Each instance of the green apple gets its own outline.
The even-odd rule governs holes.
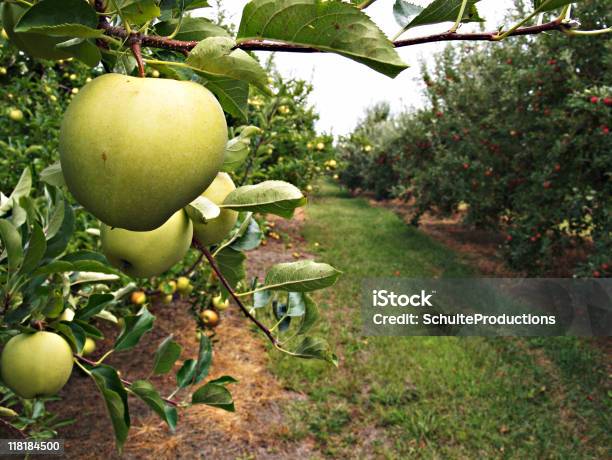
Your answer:
[[[86,340],[81,353],[83,357],[89,355],[94,352],[96,348],[96,344],[94,340],[90,337],[86,337]]]
[[[194,235],[199,244],[205,246],[209,246],[221,242],[233,228],[236,222],[238,216],[238,212],[227,209],[222,209],[220,214],[217,218],[209,220],[203,224],[198,223],[194,224]],[[217,205],[222,204],[228,194],[237,188],[228,174],[224,172],[219,172],[212,183],[201,195],[207,198]]]
[[[14,121],[19,122],[23,121],[24,117],[24,115],[22,111],[18,109],[10,109],[8,112],[9,118]]]
[[[219,324],[220,319],[218,313],[213,310],[207,309],[200,314],[200,317],[202,321],[207,327],[214,328]]]
[[[63,118],[60,134],[60,157],[63,174],[69,190],[83,207],[109,226],[135,231],[150,231],[159,227],[177,211],[190,203],[212,183],[223,162],[227,136],[227,125],[221,106],[209,90],[196,82],[149,78],[139,78],[116,74],[105,74],[86,84],[71,102]]]
[[[130,276],[137,278],[147,278],[161,274],[170,268],[184,257],[192,243],[193,227],[191,222],[184,210],[179,210],[166,222],[160,227],[152,231],[144,232],[135,232],[119,228],[112,228],[104,224],[101,225],[101,242],[102,250],[111,264]]]
[[[132,304],[137,305],[142,305],[146,303],[147,298],[145,292],[141,291],[135,291],[131,294],[130,299]]]
[[[60,335],[50,332],[42,331],[28,334],[23,333],[11,338],[5,346],[1,358],[1,375],[5,384],[21,397],[29,399],[39,396],[51,396],[57,393],[66,383],[71,375],[73,364],[73,354],[70,346]]]
[[[225,299],[225,301],[223,301],[223,299],[221,295],[220,295],[213,297],[212,302],[212,303],[216,310],[222,311],[226,310],[229,306],[229,299]]]
[[[176,284],[177,289],[181,292],[188,290],[191,285],[190,279],[188,277],[182,276],[177,279]]]
[[[2,23],[5,32],[10,42],[14,44],[17,48],[30,56],[36,58],[53,60],[57,60],[70,57],[69,53],[55,47],[58,43],[64,42],[69,39],[65,37],[52,37],[42,34],[27,32],[15,32],[14,27],[25,12],[28,9],[15,3],[4,2],[2,5]]]

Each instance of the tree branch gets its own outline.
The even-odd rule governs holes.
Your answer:
[[[278,341],[271,331],[254,316],[250,312],[241,301],[229,284],[220,270],[214,258],[207,248],[203,247],[196,243],[195,246],[203,253],[217,277],[248,319],[252,321],[268,338],[277,349],[282,349]]]
[[[442,33],[394,41],[393,45],[397,48],[405,47],[435,42],[456,41],[497,41],[502,33],[498,31],[475,33],[460,33],[450,31]],[[313,53],[324,52],[315,48],[279,42],[256,40],[250,40],[237,44],[236,48],[248,51],[287,52],[302,53]],[[187,52],[196,47],[199,41],[185,41],[170,39],[161,36],[144,35],[140,36],[140,47],[164,49],[182,52]],[[566,32],[574,28],[578,24],[574,22],[565,22],[558,19],[544,24],[518,28],[507,35],[510,36],[536,35],[541,33],[553,31]],[[130,37],[124,28],[112,26],[105,20],[101,20],[99,26],[109,36],[126,40]]]
[[[28,439],[28,438],[27,434],[23,431],[15,427],[7,421],[2,418],[0,418],[0,423],[1,423],[11,430],[15,432],[19,433],[19,436],[24,439]]]
[[[135,58],[137,65],[139,77],[144,78],[145,74],[144,63],[141,50],[142,37],[137,33],[131,33],[128,39],[128,43],[133,54]]]

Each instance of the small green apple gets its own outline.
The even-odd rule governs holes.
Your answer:
[[[199,244],[205,246],[209,246],[221,242],[233,228],[236,222],[238,216],[238,212],[227,209],[222,209],[220,215],[216,218],[210,220],[203,224],[199,223],[194,224],[194,235]],[[224,172],[219,172],[212,183],[201,195],[207,198],[217,205],[222,204],[226,197],[236,188],[230,176]]]
[[[18,109],[10,109],[8,113],[10,119],[14,121],[19,122],[23,121],[24,117],[24,115],[22,111]]]
[[[193,287],[189,278],[184,276],[182,276],[177,279],[176,284],[177,289],[179,293],[184,295],[187,294],[191,293],[193,289]]]
[[[220,318],[219,317],[218,313],[213,310],[207,309],[200,314],[200,317],[203,323],[208,327],[212,328],[216,327],[219,323]]]
[[[59,144],[62,171],[68,188],[80,204],[108,226],[135,231],[151,231],[161,226],[178,210],[185,207],[212,183],[223,162],[227,137],[227,124],[221,106],[209,90],[195,82],[153,78],[139,78],[116,74],[104,74],[85,85],[69,105],[61,125]]]
[[[88,337],[87,337],[84,345],[82,351],[82,356],[86,356],[89,355],[94,352],[96,348],[96,344],[94,340],[92,338]]]
[[[102,250],[111,264],[130,276],[138,278],[147,278],[161,274],[170,268],[184,257],[190,247],[193,235],[193,225],[184,210],[179,210],[165,223],[160,227],[152,231],[144,232],[135,232],[118,228],[111,228],[103,223],[101,227],[101,240]]]
[[[60,335],[50,332],[42,331],[34,333],[23,333],[11,338],[5,346],[1,358],[1,375],[5,384],[21,397],[28,399],[40,396],[53,396],[66,384],[71,374],[73,365],[73,354],[70,346]]]
[[[142,305],[147,302],[145,301],[147,300],[146,295],[143,291],[135,291],[131,294],[130,299],[131,303],[135,305]]]
[[[226,310],[229,306],[229,299],[225,299],[225,302],[220,294],[217,296],[213,297],[212,302],[213,305],[218,311],[222,311]]]

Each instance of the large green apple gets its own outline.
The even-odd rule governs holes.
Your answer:
[[[10,3],[4,2],[2,5],[2,24],[11,42],[20,50],[32,57],[43,59],[56,60],[68,58],[72,55],[55,47],[56,44],[64,42],[70,38],[64,37],[52,37],[41,34],[26,32],[22,32],[18,33],[14,32],[14,27],[27,9],[15,3]]]
[[[166,271],[183,258],[191,245],[193,234],[193,225],[184,210],[179,210],[170,219],[157,229],[147,232],[135,232],[118,228],[112,228],[102,223],[101,236],[102,250],[111,264],[130,276],[138,278],[147,278],[159,275]]]
[[[50,332],[42,331],[34,333],[23,333],[11,338],[5,346],[1,358],[1,373],[4,383],[20,396],[28,399],[40,396],[51,396],[57,393],[66,383],[71,375],[73,364],[73,355],[70,345],[60,335]]]
[[[106,74],[95,79],[84,87],[72,101],[64,116],[60,134],[60,156],[63,173],[68,187],[78,202],[107,225],[134,231],[148,231],[158,228],[178,210],[186,206],[211,184],[222,164],[227,140],[227,127],[222,108],[210,91],[195,82],[150,78],[138,78],[115,74]]]
[[[203,224],[198,223],[194,224],[194,235],[199,244],[206,246],[216,244],[222,241],[233,228],[236,222],[238,216],[238,212],[227,209],[222,209],[218,217],[210,220]],[[228,194],[237,188],[228,173],[220,172],[216,177],[212,183],[201,195],[218,205],[223,203]]]

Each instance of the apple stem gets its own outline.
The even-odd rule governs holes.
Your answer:
[[[220,270],[214,258],[208,249],[196,243],[193,244],[201,251],[208,261],[212,269],[215,273],[220,281],[247,318],[255,324],[268,338],[275,347],[275,348],[280,349],[280,345],[278,341],[271,331],[253,315],[250,312],[232,288]]]

